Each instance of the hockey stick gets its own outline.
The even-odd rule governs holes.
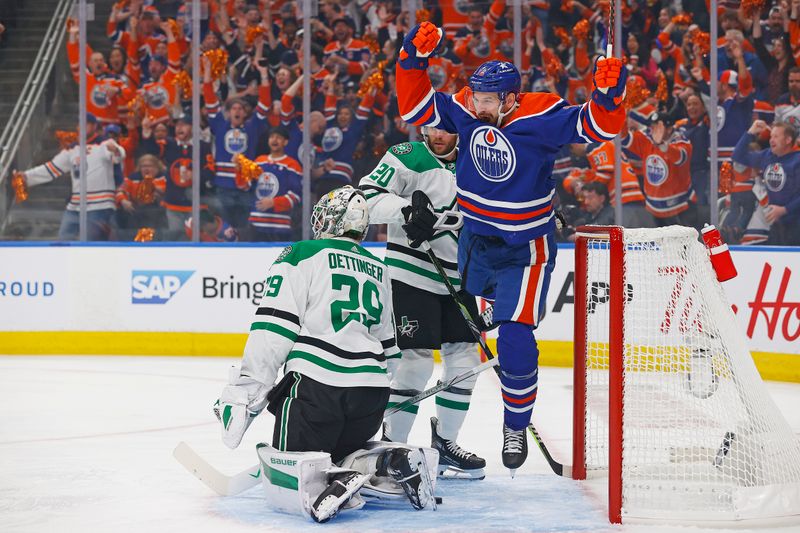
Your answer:
[[[481,347],[487,359],[487,363],[491,361],[496,361],[495,357],[492,353],[482,336],[469,310],[458,295],[454,287],[447,276],[441,263],[433,251],[428,241],[423,241],[421,246],[428,256],[438,273],[441,277],[451,296],[455,301],[464,319],[472,333],[476,341]],[[528,427],[529,432],[551,468],[556,475],[567,477],[571,477],[571,466],[561,464],[553,458],[534,425],[531,422]],[[496,366],[494,366],[495,373],[500,377],[500,369]]]
[[[475,367],[456,376],[444,383],[439,383],[434,387],[427,389],[412,397],[386,410],[384,416],[389,416],[399,411],[404,410],[409,406],[414,404],[471,377],[476,375],[491,367],[496,367],[497,361],[493,359],[489,359]]]
[[[201,457],[185,442],[180,442],[173,451],[173,455],[178,462],[207,486],[221,496],[234,496],[260,483],[261,474],[260,465],[255,465],[232,476],[225,475],[211,465]]]

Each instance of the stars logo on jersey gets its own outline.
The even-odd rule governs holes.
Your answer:
[[[516,159],[515,152],[507,138],[497,128],[487,125],[476,128],[472,133],[469,145],[473,163],[481,176],[486,179],[493,182],[501,182],[507,180],[513,175],[516,165]]]
[[[412,143],[404,142],[391,147],[390,151],[397,155],[402,155],[410,153],[413,149]]]
[[[397,327],[399,335],[404,336],[408,336],[409,338],[413,338],[414,334],[419,328],[418,321],[416,320],[409,320],[407,316],[404,315],[401,319],[401,324]]]
[[[275,261],[277,263],[281,261],[287,257],[291,253],[293,249],[292,245],[290,245],[285,248],[284,248]]]

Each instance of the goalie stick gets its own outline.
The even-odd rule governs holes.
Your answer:
[[[496,360],[483,337],[480,330],[477,326],[468,308],[464,305],[446,274],[442,265],[438,258],[433,251],[428,241],[423,241],[421,246],[428,256],[440,276],[443,280],[451,296],[455,301],[464,319],[478,344],[479,344],[487,359],[486,363]],[[529,432],[554,473],[557,475],[565,477],[571,477],[572,470],[571,466],[561,464],[553,458],[544,442],[533,424],[531,422],[528,427]],[[494,372],[500,377],[500,369],[493,365]]]
[[[259,464],[255,465],[231,476],[226,475],[215,468],[201,457],[185,442],[180,442],[173,451],[174,458],[191,473],[220,496],[233,496],[259,484],[261,472]]]

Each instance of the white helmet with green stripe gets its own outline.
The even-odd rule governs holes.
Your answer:
[[[366,199],[362,191],[348,185],[331,191],[323,196],[314,206],[311,218],[311,222],[314,239],[325,239],[337,237],[349,237],[359,241],[363,239],[366,234],[369,223],[369,214]]]

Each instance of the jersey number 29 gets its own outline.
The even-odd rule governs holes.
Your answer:
[[[347,290],[348,299],[344,300],[337,300],[331,303],[331,320],[334,331],[338,332],[350,321],[360,322],[368,328],[379,323],[384,304],[380,303],[379,290],[373,281],[368,280],[361,286],[356,278],[342,274],[332,274],[332,290]],[[361,312],[362,307],[365,312]]]

